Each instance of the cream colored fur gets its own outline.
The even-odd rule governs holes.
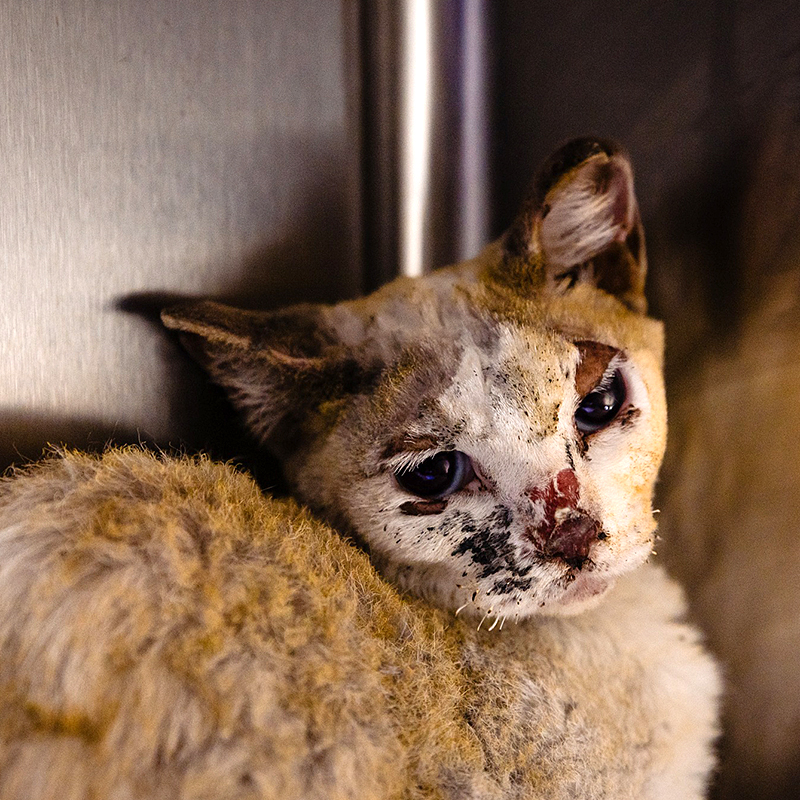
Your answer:
[[[266,499],[248,477],[206,460],[160,458],[131,450],[109,452],[100,459],[69,452],[11,480],[3,487],[0,550],[0,796],[7,800],[71,800],[79,798],[272,798],[276,800],[354,798],[561,798],[668,799],[701,797],[711,761],[708,733],[713,730],[716,675],[692,628],[679,620],[684,610],[681,593],[659,568],[647,566],[625,578],[597,609],[569,619],[533,619],[490,632],[402,595],[376,573],[363,552],[290,502]]]
[[[418,280],[399,280],[364,300],[257,314],[201,300],[165,311],[164,318],[242,410],[254,433],[281,458],[295,496],[333,530],[290,503],[264,499],[249,479],[205,460],[157,458],[137,451],[111,451],[100,459],[69,453],[6,482],[0,512],[0,640],[3,713],[0,719],[0,798],[451,798],[609,798],[699,800],[711,767],[719,686],[715,666],[686,622],[681,593],[659,568],[646,564],[654,545],[653,490],[666,438],[661,325],[644,315],[644,246],[628,161],[612,144],[580,139],[565,146],[541,170],[528,201],[508,234],[474,260]],[[609,411],[595,427],[581,415],[601,396]],[[429,491],[428,478],[435,465],[444,488]]]

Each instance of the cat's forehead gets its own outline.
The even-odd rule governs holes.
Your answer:
[[[428,347],[437,358],[453,367],[465,347],[523,364],[529,371],[538,372],[537,362],[546,365],[551,358],[562,359],[571,342],[595,341],[619,350],[650,351],[660,360],[663,341],[662,324],[643,315],[633,313],[611,296],[590,286],[577,286],[565,294],[541,291],[523,295],[487,280],[485,265],[494,259],[490,251],[471,262],[438,271],[422,278],[396,281],[369,297],[331,308],[331,324],[336,328],[338,340],[388,363],[414,348]]]
[[[492,319],[490,332],[467,317],[458,330],[439,326],[428,332],[418,331],[415,340],[404,339],[384,373],[376,392],[368,398],[374,429],[373,444],[378,446],[378,457],[384,463],[397,455],[446,448],[456,448],[468,441],[489,443],[500,436],[505,443],[512,436],[523,446],[553,435],[560,424],[564,399],[575,396],[575,373],[580,354],[576,345],[559,331],[540,326],[519,325],[508,320]]]

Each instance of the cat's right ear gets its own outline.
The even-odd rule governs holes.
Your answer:
[[[512,281],[568,289],[577,282],[586,281],[615,296],[631,309],[641,313],[646,311],[644,287],[647,266],[643,231],[634,189],[632,168],[626,154],[614,143],[592,138],[572,140],[551,156],[539,170],[521,210],[503,239],[504,262],[501,268]]]
[[[279,422],[286,421],[285,429],[292,430],[292,422],[302,419],[310,409],[349,392],[357,391],[364,373],[346,348],[341,346],[335,334],[326,323],[322,306],[304,304],[272,312],[247,311],[206,300],[186,302],[164,310],[160,317],[166,327],[178,331],[184,347],[207,371],[214,381],[225,388],[233,403],[245,416],[249,428],[263,441],[269,437]]]

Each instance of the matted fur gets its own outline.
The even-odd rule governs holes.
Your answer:
[[[68,452],[5,482],[0,503],[3,525],[0,535],[0,795],[6,800],[70,800],[80,798],[273,798],[277,800],[355,798],[565,798],[699,798],[711,763],[708,732],[714,725],[713,707],[697,702],[716,689],[716,675],[692,628],[679,620],[684,610],[680,592],[659,568],[647,566],[624,579],[599,608],[571,618],[537,618],[490,632],[400,594],[377,574],[362,551],[288,501],[267,500],[248,477],[205,459],[176,459],[117,449],[98,458]]]

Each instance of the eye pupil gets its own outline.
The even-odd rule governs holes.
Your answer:
[[[589,433],[597,431],[611,423],[617,416],[626,399],[625,383],[620,370],[616,370],[607,386],[601,386],[595,389],[582,399],[575,414],[575,420],[578,430],[585,433]]]
[[[615,401],[614,395],[608,391],[603,391],[590,394],[581,405],[582,411],[589,416],[601,418],[610,412],[614,405]]]
[[[447,480],[448,476],[452,469],[452,465],[450,459],[437,456],[429,461],[422,464],[417,470],[417,474],[423,481],[432,482]]]
[[[470,460],[467,455],[459,451],[443,451],[427,459],[413,469],[396,473],[395,477],[402,488],[420,497],[436,499],[444,497],[456,492],[472,479],[473,474]]]

